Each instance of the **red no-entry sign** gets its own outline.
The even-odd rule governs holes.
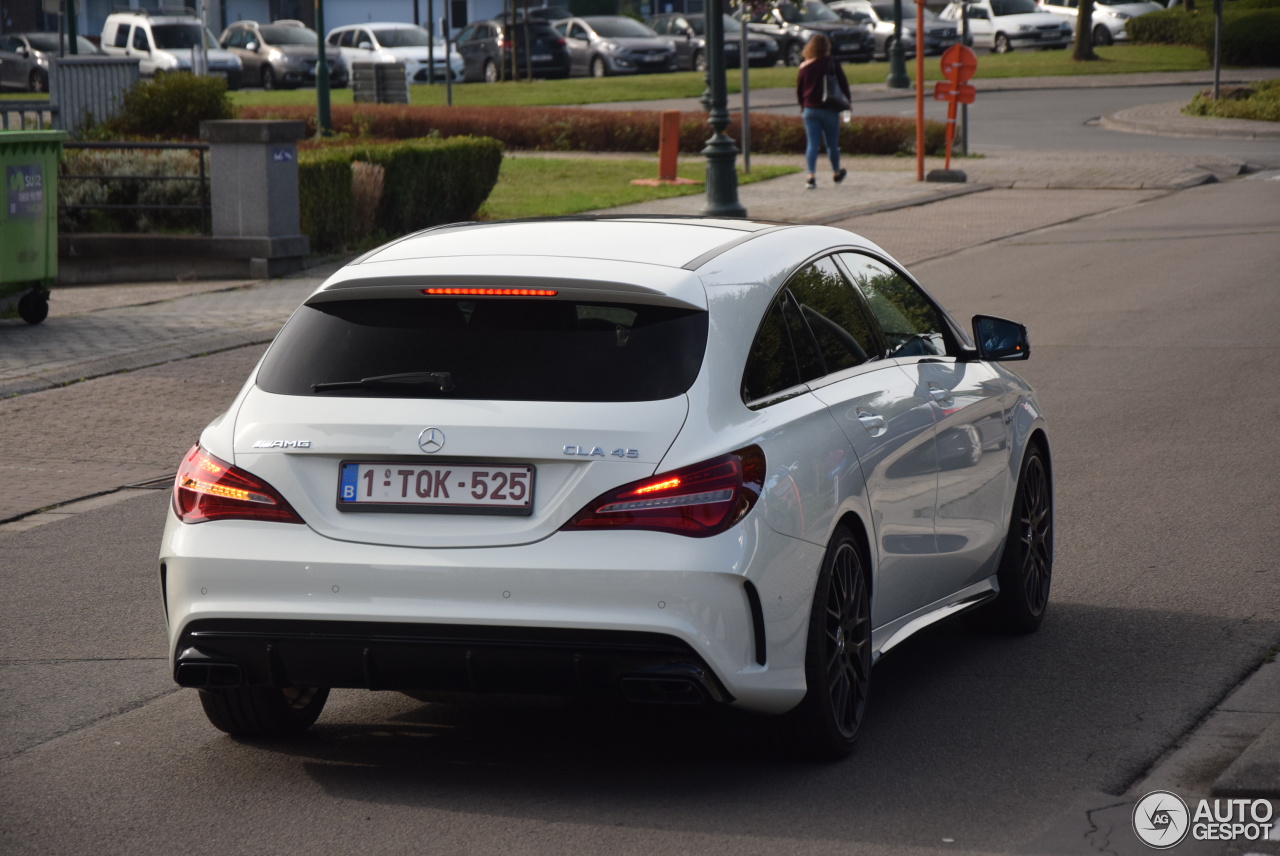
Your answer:
[[[955,44],[945,50],[941,58],[941,71],[946,79],[935,84],[934,99],[949,101],[946,134],[946,169],[950,170],[950,159],[955,132],[956,108],[957,103],[972,104],[977,96],[975,87],[965,82],[972,78],[977,68],[977,57],[970,48],[962,44]]]

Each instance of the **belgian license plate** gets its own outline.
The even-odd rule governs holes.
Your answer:
[[[535,468],[525,464],[468,464],[448,462],[433,462],[429,465],[400,462],[341,462],[337,506],[342,511],[404,511],[408,512],[531,515]]]

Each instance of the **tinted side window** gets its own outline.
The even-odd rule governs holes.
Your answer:
[[[807,266],[794,276],[788,286],[795,298],[804,321],[818,344],[827,373],[833,373],[859,365],[878,355],[875,339],[850,285],[832,259],[828,257]]]
[[[144,51],[149,51],[149,44],[146,31],[140,27],[134,27],[133,31],[132,42],[133,48]]]
[[[916,286],[888,265],[860,254],[846,253],[841,255],[841,259],[849,269],[855,284],[864,295],[887,340],[890,356],[902,357],[946,354],[944,322],[937,310]]]
[[[780,295],[772,304],[764,319],[748,356],[743,379],[742,394],[745,402],[758,400],[799,384],[799,371],[783,311],[784,295]]]
[[[114,39],[112,43],[114,47],[121,48],[126,48],[128,45],[129,25],[117,24]]]

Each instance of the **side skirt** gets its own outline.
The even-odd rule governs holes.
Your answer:
[[[890,650],[916,633],[936,623],[994,598],[1000,592],[996,576],[991,577],[967,587],[948,597],[928,605],[887,625],[874,629],[872,635],[873,663]]]

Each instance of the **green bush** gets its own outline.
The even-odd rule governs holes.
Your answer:
[[[203,212],[198,210],[100,208],[80,206],[202,206],[200,175],[200,153],[193,150],[103,150],[70,148],[63,151],[58,188],[58,230],[68,233],[142,233],[163,232],[190,233],[203,231]]]
[[[1280,0],[1234,0],[1224,9],[1221,42],[1223,64],[1238,66],[1280,66]],[[1190,13],[1180,8],[1144,14],[1129,20],[1125,26],[1131,40],[1137,44],[1170,44],[1199,46],[1212,58],[1214,33],[1214,16],[1211,4],[1206,2]]]
[[[395,105],[334,105],[332,112],[333,128],[343,133],[384,139],[414,139],[435,133],[449,138],[455,135],[476,135],[494,138],[511,150],[617,152],[657,152],[660,113],[656,111],[624,111],[566,108],[476,107],[438,107]],[[915,120],[896,117],[856,116],[853,123],[842,127],[842,150],[847,154],[892,155],[914,151]],[[757,113],[751,117],[752,152],[800,155],[804,150],[804,129],[800,117]],[[702,113],[687,112],[681,115],[680,150],[686,153],[701,153],[712,133]],[[315,109],[301,105],[244,107],[241,117],[257,119],[294,119],[308,122],[309,133],[315,131]],[[929,121],[926,130],[927,152],[936,154],[940,151],[945,125]],[[738,120],[734,117],[726,133],[734,139],[741,139]]]
[[[122,138],[176,140],[198,140],[200,121],[236,119],[236,110],[227,94],[225,79],[218,77],[203,77],[185,73],[156,74],[152,80],[139,82],[125,93],[120,113],[90,131],[85,136],[100,139],[118,139]]]
[[[470,218],[490,194],[497,180],[502,157],[502,146],[497,140],[471,137],[456,137],[445,139],[419,139],[387,144],[341,145],[303,151],[299,158],[299,183],[302,231],[311,237],[313,250],[326,251]],[[374,169],[358,170],[355,164],[366,164]]]
[[[1235,66],[1280,66],[1280,8],[1255,11],[1224,20],[1221,37],[1222,64]],[[1210,35],[1208,51],[1212,52],[1212,36]]]
[[[1212,92],[1197,94],[1183,111],[1186,115],[1246,119],[1264,121],[1280,122],[1280,79],[1260,82],[1249,87],[1238,87],[1238,92],[1246,97],[1231,97],[1228,89],[1224,88],[1221,99],[1213,100]]]

